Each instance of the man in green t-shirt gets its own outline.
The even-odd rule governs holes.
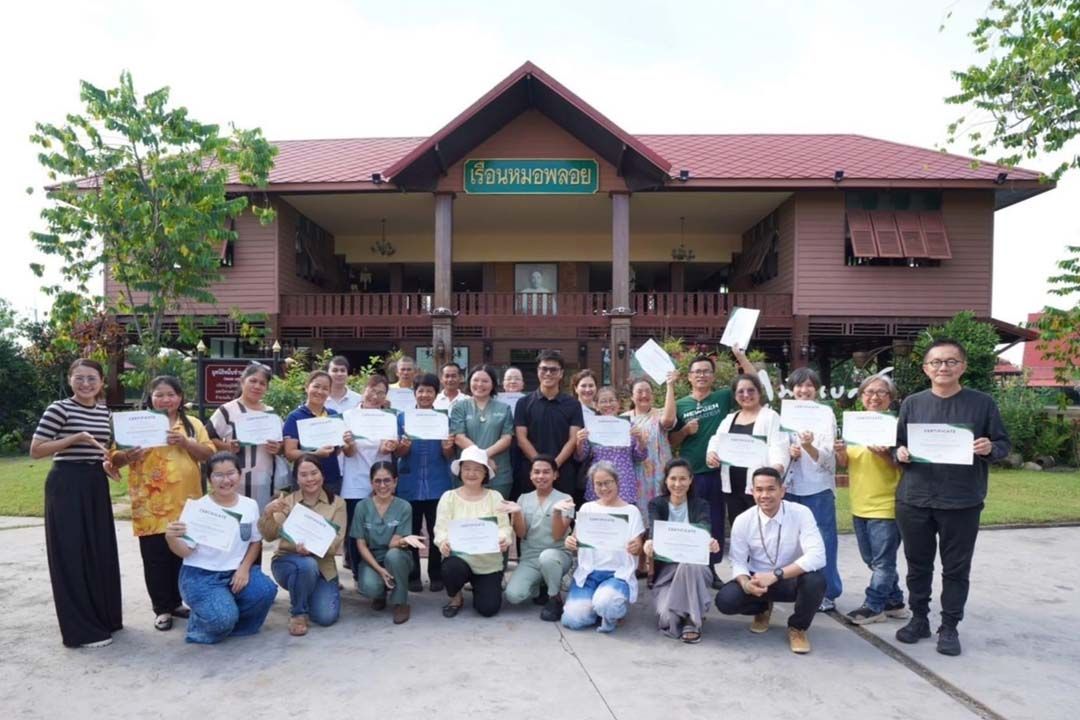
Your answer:
[[[679,447],[679,455],[690,462],[694,475],[694,492],[696,497],[705,499],[709,504],[713,537],[719,542],[719,552],[710,554],[710,566],[714,574],[714,585],[720,582],[715,577],[715,565],[723,558],[725,517],[720,470],[709,468],[705,461],[708,443],[731,410],[732,394],[730,388],[714,389],[715,375],[715,364],[712,358],[700,354],[692,360],[689,369],[691,394],[676,401],[677,422],[669,437],[671,445]],[[756,370],[739,347],[732,348],[742,372],[753,375]]]

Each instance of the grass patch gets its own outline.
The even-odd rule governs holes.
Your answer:
[[[28,457],[2,457],[0,461],[0,515],[11,516],[42,516],[44,511],[44,490],[45,480],[52,464],[51,459],[34,460]],[[127,496],[127,484],[110,481],[110,494],[115,502]]]

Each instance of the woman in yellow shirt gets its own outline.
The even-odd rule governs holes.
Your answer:
[[[128,481],[131,501],[133,533],[138,537],[143,564],[145,581],[155,615],[154,628],[165,631],[171,629],[174,617],[188,617],[189,611],[182,604],[178,581],[182,559],[170,551],[165,539],[166,525],[178,520],[187,499],[199,499],[204,493],[200,463],[209,459],[215,449],[204,426],[197,418],[188,416],[184,410],[185,398],[180,380],[172,376],[157,376],[150,382],[148,396],[144,404],[156,411],[167,413],[170,425],[166,446],[150,448],[134,448],[113,453],[113,466],[130,465]]]

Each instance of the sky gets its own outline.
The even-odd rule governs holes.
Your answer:
[[[0,154],[6,166],[0,183],[0,207],[8,221],[1,296],[30,317],[50,308],[29,263],[45,261],[55,279],[57,267],[36,250],[28,234],[39,229],[45,179],[29,137],[36,121],[61,122],[66,113],[80,111],[79,80],[111,88],[126,68],[143,94],[168,84],[174,101],[202,121],[261,128],[269,139],[428,135],[443,125],[522,63],[530,59],[630,133],[857,133],[934,149],[945,141],[947,125],[963,111],[943,102],[957,87],[949,72],[979,61],[967,36],[987,0],[915,0],[902,4],[858,1],[656,2],[563,1],[347,2],[343,0],[155,3],[94,0],[39,2],[5,6],[0,15],[6,36],[0,46],[0,72],[7,101],[0,117]],[[1063,180],[1055,190],[995,214],[993,316],[1013,323],[1051,301],[1046,280],[1069,244],[1080,244],[1080,214],[1075,211],[1080,176]],[[1022,163],[1027,168],[1050,171],[1060,159],[1044,156]],[[1019,361],[1019,347],[1008,356]]]

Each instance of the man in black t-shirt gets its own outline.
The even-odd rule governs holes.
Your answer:
[[[539,353],[537,370],[540,388],[521,399],[516,406],[514,422],[518,445],[526,461],[523,465],[527,468],[536,454],[546,454],[554,456],[559,467],[559,474],[555,489],[575,495],[576,466],[573,457],[577,432],[584,427],[581,405],[577,400],[560,391],[564,370],[563,359],[557,351],[544,350]],[[522,481],[519,477],[519,485],[524,486]]]

